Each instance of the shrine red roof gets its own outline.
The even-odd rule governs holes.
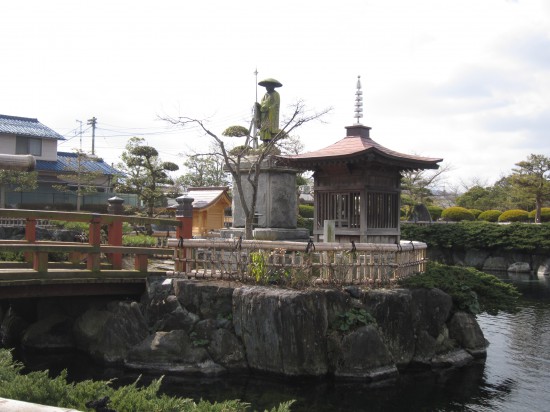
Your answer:
[[[336,163],[373,162],[388,164],[404,169],[436,169],[440,166],[436,164],[444,159],[431,158],[405,154],[391,150],[381,145],[370,138],[369,133],[370,128],[362,125],[347,126],[347,136],[335,143],[319,150],[291,156],[284,156],[283,159],[291,165],[303,169],[311,169],[321,164]]]

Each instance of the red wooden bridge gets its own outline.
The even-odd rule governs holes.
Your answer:
[[[160,247],[128,247],[122,245],[122,233],[123,221],[135,226],[143,226],[152,224],[176,227],[176,237],[190,237],[192,218],[180,216],[175,219],[150,218],[112,214],[103,214],[10,209],[0,209],[0,219],[25,222],[25,240],[0,240],[0,252],[24,252],[25,262],[0,261],[0,299],[53,296],[111,295],[140,294],[145,290],[146,276],[165,275],[165,272],[148,272],[148,261],[152,256],[173,257],[174,248]],[[87,243],[49,241],[37,240],[37,221],[45,221],[84,222],[88,224],[88,232],[85,237]],[[49,262],[48,253],[67,253],[68,262]],[[134,263],[132,268],[123,268],[123,256],[134,256]],[[101,227],[106,228],[107,238],[102,240]]]

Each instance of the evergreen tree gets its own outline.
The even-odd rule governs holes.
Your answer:
[[[154,215],[154,208],[157,203],[165,198],[165,191],[166,185],[173,185],[174,181],[170,177],[168,172],[179,170],[179,166],[171,162],[163,162],[158,156],[158,151],[153,147],[144,145],[144,138],[132,137],[127,144],[125,150],[121,156],[122,161],[116,166],[126,175],[118,178],[115,186],[117,190],[122,193],[134,193],[138,195],[140,199],[147,207],[147,215],[151,217]]]

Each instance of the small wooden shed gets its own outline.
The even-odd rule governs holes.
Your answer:
[[[370,138],[370,128],[361,124],[346,127],[346,137],[323,149],[298,155],[282,157],[282,161],[298,169],[314,171],[314,223],[313,232],[316,242],[323,239],[324,221],[333,221],[335,228],[335,239],[339,242],[386,243],[398,243],[400,239],[400,196],[401,172],[405,170],[438,169],[441,159],[422,157],[399,153],[384,147]]]
[[[225,209],[231,206],[231,199],[228,193],[229,187],[190,187],[187,196],[194,199],[193,204],[193,226],[192,233],[194,237],[206,237],[212,231],[216,231],[224,228],[225,214]]]

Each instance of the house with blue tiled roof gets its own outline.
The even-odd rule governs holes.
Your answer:
[[[34,155],[36,162],[36,170],[38,174],[38,189],[31,192],[21,192],[7,191],[7,205],[24,208],[42,208],[46,205],[58,208],[71,209],[71,206],[76,205],[76,194],[58,191],[53,188],[54,185],[62,185],[76,189],[74,180],[69,177],[77,173],[93,173],[95,177],[93,184],[97,187],[97,193],[85,196],[84,204],[106,205],[108,198],[114,196],[112,189],[113,178],[122,173],[99,158],[84,157],[74,153],[57,151],[58,142],[65,140],[63,136],[41,123],[35,118],[0,115],[0,154]],[[125,203],[136,206],[137,202],[135,195],[128,196],[117,194],[117,196],[125,198]]]

